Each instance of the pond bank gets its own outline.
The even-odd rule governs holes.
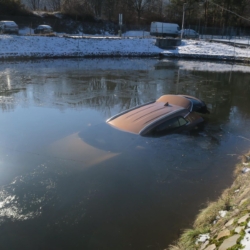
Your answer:
[[[247,64],[249,64],[250,60],[250,57],[244,57],[226,56],[221,55],[197,54],[181,54],[168,52],[164,51],[165,52],[160,53],[160,57],[176,58],[183,59],[196,59],[201,60],[199,59],[206,60],[220,61],[237,62]]]
[[[241,157],[241,162],[237,165],[234,173],[235,179],[231,187],[225,190],[224,191],[217,201],[211,203],[204,209],[200,212],[195,221],[192,229],[186,229],[174,245],[169,246],[168,250],[228,250],[226,249],[234,250],[241,249],[250,250],[250,151],[249,153]]]
[[[250,59],[250,48],[237,48],[227,44],[217,43],[201,40],[182,40],[181,45],[173,49],[164,50],[159,48],[155,45],[157,39],[151,38],[129,37],[92,37],[70,36],[56,36],[10,35],[1,35],[0,38],[1,45],[0,52],[0,60],[19,59],[41,59],[48,58],[52,59],[59,58],[73,58],[116,57],[155,57],[178,58],[186,58],[211,60],[230,61],[248,63]]]

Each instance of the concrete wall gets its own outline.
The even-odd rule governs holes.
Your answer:
[[[181,45],[181,39],[167,38],[158,38],[156,39],[156,43],[155,45],[162,49],[166,49],[179,46]]]

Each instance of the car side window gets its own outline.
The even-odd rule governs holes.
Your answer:
[[[163,132],[172,131],[178,128],[187,124],[187,121],[182,117],[177,117],[173,118],[164,122],[157,126],[154,130],[156,133]]]
[[[186,121],[183,117],[179,117],[178,119],[180,126],[183,126],[187,124],[188,123],[187,120]]]

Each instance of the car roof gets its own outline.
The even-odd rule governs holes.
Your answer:
[[[190,32],[197,32],[195,30],[191,29],[184,29],[179,31]]]
[[[12,24],[16,25],[17,24],[13,21],[5,20],[3,20],[1,21],[0,22],[8,23],[6,24]]]
[[[107,122],[118,129],[129,132],[142,135],[147,133],[150,128],[156,124],[161,123],[162,120],[166,121],[167,120],[177,116],[183,116],[189,113],[192,109],[192,102],[183,96],[179,95],[164,95],[155,101],[142,105],[133,108],[125,111],[119,114],[108,119]]]
[[[40,25],[37,27],[42,28],[50,28],[51,30],[51,26],[47,25]]]

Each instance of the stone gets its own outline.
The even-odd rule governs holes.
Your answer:
[[[215,244],[211,244],[213,245],[209,245],[206,249],[203,250],[215,250],[216,249],[216,245]]]
[[[204,250],[209,243],[208,239],[207,241],[206,241],[201,245],[200,250]]]
[[[162,49],[167,49],[172,48],[178,46],[182,45],[181,44],[181,39],[167,38],[157,38],[156,41],[155,45]]]
[[[223,237],[229,236],[230,235],[230,231],[227,229],[225,230],[220,232],[217,237],[216,239],[218,240],[222,238]]]
[[[235,214],[239,213],[240,211],[237,207],[234,211]]]
[[[242,226],[239,226],[235,228],[234,232],[238,233],[238,234],[246,227]]]
[[[239,205],[240,206],[241,206],[249,199],[247,198],[246,198],[242,200],[241,201]]]
[[[250,191],[250,188],[245,188],[240,196],[243,197],[241,198],[248,196],[246,197],[250,196],[248,195]]]
[[[232,218],[232,219],[228,221],[225,225],[227,227],[231,226],[233,224],[234,220],[234,218]]]
[[[245,215],[238,220],[238,224],[246,222],[246,221],[249,217],[249,214],[247,214]]]
[[[237,244],[237,240],[241,237],[240,236],[239,234],[236,234],[224,240],[220,247],[219,246],[219,250],[227,250],[227,249],[232,247]]]

